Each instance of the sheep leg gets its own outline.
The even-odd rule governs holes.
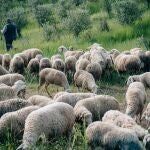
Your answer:
[[[46,91],[50,98],[51,97],[52,97],[48,90],[48,88],[49,84],[47,83],[46,82],[45,87]]]

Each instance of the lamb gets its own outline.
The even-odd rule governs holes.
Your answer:
[[[146,102],[147,94],[146,94],[144,85],[140,82],[134,82],[130,84],[127,90],[126,95],[126,104],[127,102],[126,114],[132,117],[133,118],[138,116],[139,114],[139,118],[141,122],[141,117],[145,102]]]
[[[76,121],[82,122],[85,121],[86,125],[88,125],[94,121],[96,121],[102,119],[103,115],[109,110],[119,110],[119,104],[115,98],[111,96],[105,95],[97,95],[99,96],[95,96],[90,98],[83,99],[77,102],[74,108],[75,115],[76,119]]]
[[[11,58],[10,54],[4,54],[3,56],[2,63],[2,68],[3,66],[6,70],[10,70],[9,69]]]
[[[127,81],[127,86],[128,86],[133,82],[139,82],[143,83],[145,87],[150,87],[150,72],[148,72],[138,75],[129,76],[129,77]]]
[[[14,57],[18,56],[22,58],[24,62],[24,66],[27,67],[28,63],[28,57],[23,53],[18,53],[14,55]]]
[[[23,53],[27,56],[28,60],[28,62],[33,58],[37,57],[36,56],[36,55],[41,54],[42,56],[42,51],[36,48],[32,48],[30,49],[25,50],[21,53]]]
[[[25,77],[23,75],[16,73],[11,73],[13,74],[8,74],[0,76],[0,85],[1,83],[5,84],[9,86],[13,86],[16,81],[20,80],[25,81]]]
[[[4,100],[6,101],[0,101],[0,117],[4,114],[8,112],[16,111],[22,108],[29,106],[33,105],[32,104],[25,100],[17,98],[13,98],[15,99]]]
[[[78,61],[77,59],[76,66],[76,71],[82,70],[86,70],[87,65],[90,64],[90,63],[91,62],[86,59],[79,59]]]
[[[62,71],[64,72],[65,68],[65,64],[62,59],[54,59],[52,63],[52,68],[57,70]]]
[[[102,119],[103,122],[108,122],[109,124],[113,124],[120,127],[129,129],[136,133],[136,135],[137,135],[139,139],[143,139],[144,137],[148,132],[148,131],[143,128],[134,121],[136,120],[134,120],[129,116],[117,110],[111,110],[107,111],[104,115]]]
[[[83,99],[96,96],[96,94],[90,93],[67,93],[65,94],[64,92],[64,94],[58,97],[53,98],[54,101],[58,102],[62,102],[67,103],[73,107],[75,106],[77,102]]]
[[[112,125],[109,123],[102,122],[100,121],[96,121],[89,125],[87,129],[86,130],[86,135],[88,143],[88,144],[92,150],[97,149],[95,148],[102,149],[113,150],[118,149],[122,150],[126,149],[131,150],[143,150],[142,146],[139,141],[138,138],[135,133],[128,129],[124,129],[120,127],[114,126],[116,125]]]
[[[1,136],[0,140],[2,143],[5,139],[5,136],[6,138],[9,130],[11,134],[11,138],[12,137],[16,139],[20,139],[22,137],[25,123],[25,121],[27,117],[31,112],[36,110],[40,108],[41,107],[35,106],[28,106],[30,107],[26,107],[13,112],[9,112],[3,115],[0,119],[0,138]]]
[[[75,72],[75,68],[77,60],[75,56],[70,56],[66,58],[65,61],[65,66],[66,72],[70,72],[69,71],[73,73]]]
[[[0,65],[0,76],[3,75],[10,73],[5,69],[5,68]]]
[[[20,80],[16,81],[12,87],[8,86],[4,84],[0,86],[0,101],[4,101],[5,100],[14,98],[18,97],[21,98],[25,98],[25,94],[26,88],[25,82],[21,81],[23,80]]]
[[[42,107],[43,107],[53,102],[53,100],[52,99],[45,96],[38,95],[34,95],[30,97],[29,97],[27,101],[31,103],[33,104],[31,105],[36,105]]]
[[[47,58],[43,58],[40,60],[39,67],[40,72],[41,70],[47,68],[51,68],[52,66],[52,65],[49,59]]]
[[[31,74],[36,75],[38,75],[39,71],[39,62],[37,58],[34,58],[30,60],[28,64],[27,68]]]
[[[70,135],[72,131],[75,119],[73,109],[70,105],[63,103],[60,102],[49,105],[48,105],[30,113],[27,118],[25,122],[25,126],[23,138],[23,143],[17,148],[20,149],[28,149],[34,146],[35,146],[36,142],[37,142],[40,135],[44,134],[46,138],[51,137],[53,137],[52,138],[57,136],[59,137],[63,135],[65,135],[70,136]]]
[[[16,73],[23,74],[24,72],[25,67],[24,60],[23,61],[22,57],[18,56],[15,56],[11,59],[9,71],[11,73]]]
[[[99,80],[101,77],[102,73],[102,69],[100,65],[101,64],[94,62],[96,63],[89,63],[86,68],[86,71],[92,74],[95,80]]]
[[[49,84],[53,84],[63,87],[65,91],[70,91],[70,89],[68,81],[64,73],[55,69],[51,68],[46,68],[42,70],[41,70],[39,74],[39,82],[38,91],[39,91],[42,85],[45,84],[45,88],[49,96],[50,96],[50,92],[49,94],[48,89]]]
[[[80,70],[78,71],[74,74],[74,82],[77,87],[83,87],[81,88],[86,89],[93,93],[97,93],[97,87],[98,87],[95,82],[95,80],[92,74],[87,72],[87,71]]]

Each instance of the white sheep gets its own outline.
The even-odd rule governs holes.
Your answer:
[[[54,100],[63,95],[69,93],[65,91],[59,91],[61,92],[58,92],[54,95],[53,100]]]
[[[10,54],[4,54],[3,56],[2,63],[2,68],[3,66],[6,70],[10,70],[9,69],[11,58]]]
[[[32,58],[29,62],[27,66],[28,71],[32,74],[34,75],[38,75],[39,71],[39,62],[37,58]]]
[[[150,72],[148,72],[138,75],[129,76],[129,77],[127,81],[127,86],[128,86],[133,82],[139,82],[143,83],[145,87],[150,87]]]
[[[98,86],[97,86],[94,78],[92,74],[88,72],[83,70],[81,70],[77,71],[74,75],[74,80],[75,86],[79,87],[83,87],[81,88],[86,89],[94,93],[97,93],[97,90]]]
[[[14,99],[11,99],[3,101],[0,101],[0,117],[4,114],[8,112],[16,111],[22,108],[33,105],[25,100],[17,98]]]
[[[75,72],[75,68],[77,60],[76,57],[72,56],[70,56],[66,58],[65,61],[65,71],[67,72],[71,71],[70,72],[74,73]]]
[[[16,73],[11,73],[13,74],[8,74],[0,76],[0,85],[1,83],[5,84],[9,86],[13,86],[16,81],[20,80],[25,81],[25,77],[23,75]]]
[[[28,63],[28,57],[23,53],[18,53],[14,55],[14,57],[18,56],[22,58],[24,62],[24,66],[27,67]]]
[[[0,119],[0,138],[1,136],[0,140],[1,142],[6,139],[4,138],[7,137],[8,131],[10,131],[12,137],[19,139],[20,139],[21,136],[22,138],[25,122],[25,121],[27,117],[31,112],[40,108],[41,107],[35,106],[28,106],[30,107],[26,107],[18,110],[17,111],[9,112],[3,115]]]
[[[23,142],[19,147],[18,149],[28,149],[34,146],[35,146],[36,142],[37,142],[40,135],[44,134],[46,138],[50,137],[54,138],[53,137],[65,135],[70,136],[74,123],[75,119],[73,109],[70,105],[63,103],[59,102],[49,105],[48,105],[30,113],[25,122],[25,126],[23,138]]]
[[[102,119],[103,115],[109,110],[119,110],[119,104],[114,97],[106,95],[98,95],[96,96],[84,99],[81,100],[77,102],[74,108],[75,115],[76,117],[76,121],[83,122],[84,120],[87,125],[93,122],[94,121],[96,121]]]
[[[125,128],[132,130],[134,131],[132,132],[135,132],[139,139],[143,139],[143,137],[149,132],[143,128],[134,121],[136,120],[134,120],[129,116],[117,110],[110,110],[108,111],[104,114],[104,115],[102,119],[103,122],[107,122],[111,124],[113,124],[120,127]]]
[[[53,102],[53,100],[52,99],[45,96],[38,95],[34,95],[30,97],[29,97],[27,101],[31,103],[33,104],[31,105],[36,105],[42,107],[47,105]]]
[[[49,59],[47,58],[43,58],[40,60],[39,67],[40,72],[41,70],[47,68],[51,68],[52,66],[52,65]]]
[[[139,140],[135,133],[128,129],[126,129],[112,125],[109,123],[102,122],[100,121],[96,121],[89,125],[86,130],[86,135],[88,144],[92,150],[97,148],[99,149],[114,150],[118,149],[125,150],[123,149],[130,150],[143,150],[142,145],[141,145]]]
[[[39,82],[38,91],[40,90],[41,86],[45,84],[45,88],[49,96],[50,96],[50,92],[49,94],[48,89],[49,84],[53,84],[63,87],[65,91],[70,91],[70,89],[68,81],[64,73],[58,70],[51,68],[46,68],[42,70],[41,70],[39,74]]]
[[[0,101],[4,101],[5,100],[19,97],[20,98],[25,98],[25,94],[26,88],[25,82],[21,81],[23,80],[20,80],[16,81],[12,87],[8,86],[4,84],[3,83],[0,87]]]
[[[142,110],[143,112],[144,105],[146,101],[147,96],[144,85],[140,82],[134,82],[130,84],[127,90],[126,95],[126,104],[127,102],[126,114],[132,117],[133,118],[138,116],[139,114],[139,118],[141,121]]]
[[[67,103],[73,107],[75,106],[77,102],[83,99],[96,96],[96,94],[90,93],[62,93],[64,94],[56,97],[56,96],[52,99],[57,102],[62,102]]]
[[[63,60],[61,59],[54,59],[52,63],[52,68],[57,70],[62,71],[64,72],[65,68],[65,64]]]
[[[77,60],[75,68],[76,68],[76,71],[82,70],[86,70],[87,65],[90,64],[90,61],[86,60],[88,59],[83,58],[85,59],[81,59],[81,58]]]
[[[53,55],[51,58],[51,62],[52,64],[54,60],[57,59],[62,59],[62,58],[60,54],[55,54],[57,55]]]

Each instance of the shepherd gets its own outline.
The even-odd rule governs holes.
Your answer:
[[[17,36],[17,27],[16,26],[11,19],[7,19],[7,24],[5,25],[1,31],[1,32],[4,36],[6,45],[7,52],[8,51],[13,48],[13,44],[12,46],[14,40],[16,40]]]

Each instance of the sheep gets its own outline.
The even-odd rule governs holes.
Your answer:
[[[74,108],[75,115],[77,123],[79,121],[83,122],[85,118],[85,120],[86,125],[88,125],[94,121],[96,121],[102,119],[103,115],[109,110],[119,110],[119,104],[115,98],[111,96],[105,95],[97,95],[99,96],[95,96],[90,98],[83,99],[77,102]]]
[[[146,150],[149,150],[150,148],[150,134],[148,134],[144,137],[143,142],[144,145]]]
[[[11,73],[16,73],[23,74],[24,72],[25,67],[24,63],[24,59],[23,61],[22,57],[18,56],[15,56],[11,59],[9,71]]]
[[[134,131],[132,132],[135,132],[139,139],[143,139],[143,137],[149,132],[143,128],[134,121],[136,120],[134,120],[129,116],[117,110],[110,110],[108,111],[104,114],[104,115],[102,119],[103,122],[107,122],[111,124],[113,124],[120,127],[125,128],[132,130]]]
[[[68,81],[64,73],[55,69],[51,68],[46,68],[42,70],[41,70],[39,74],[39,82],[38,91],[39,91],[42,85],[45,84],[45,88],[49,96],[51,96],[50,93],[49,94],[47,87],[48,89],[49,84],[53,84],[58,85],[64,88],[65,91],[70,91],[70,89]]]
[[[51,58],[51,63],[53,63],[55,59],[62,59],[60,54],[55,54],[57,55],[53,55]]]
[[[137,117],[139,114],[139,118],[141,122],[141,117],[145,102],[146,102],[147,94],[146,94],[144,85],[140,82],[134,82],[130,84],[127,90],[126,95],[126,104],[127,102],[126,114],[132,117],[133,118],[137,119],[138,118],[134,118]]]
[[[82,70],[86,70],[87,65],[90,64],[90,63],[91,62],[86,59],[79,59],[78,61],[77,59],[76,66],[76,71]]]
[[[12,87],[5,85],[1,85],[0,88],[0,101],[4,101],[5,100],[14,98],[18,97],[21,98],[25,98],[25,94],[26,88],[25,82],[21,81],[23,80],[20,80],[16,81]]]
[[[38,54],[34,57],[37,59],[38,59],[39,63],[40,61],[43,57],[43,55],[42,54]]]
[[[72,71],[70,72],[74,73],[75,72],[75,68],[77,60],[75,56],[70,56],[66,58],[65,61],[65,66],[66,72]]]
[[[42,51],[36,48],[32,48],[30,49],[25,50],[21,53],[23,53],[27,56],[28,60],[28,62],[33,58],[37,57],[36,56],[36,55],[41,54],[42,56]]]
[[[75,119],[73,109],[70,105],[63,103],[59,102],[57,103],[51,104],[34,111],[29,114],[25,122],[25,127],[23,137],[23,143],[17,148],[20,149],[28,149],[34,146],[35,146],[36,143],[41,134],[44,134],[46,138],[50,137],[54,137],[58,136],[59,137],[63,135],[65,135],[70,136],[71,134]]]
[[[100,122],[102,121],[98,121],[94,122],[87,127],[86,131],[85,135],[86,134],[88,144],[92,150],[99,149],[113,150],[117,149],[124,150],[126,149],[131,150],[143,150],[142,146],[139,141],[138,138],[135,133],[128,129],[124,129],[120,127],[114,126],[116,125],[111,125],[110,123]]]
[[[88,51],[87,50],[84,54],[79,57],[79,59],[86,59],[90,61],[90,57],[91,53]]]
[[[23,53],[18,53],[14,55],[14,57],[18,56],[22,58],[24,62],[24,66],[27,67],[28,63],[28,57]]]
[[[52,68],[57,70],[62,71],[64,72],[65,68],[65,64],[62,59],[54,59],[52,63]]]
[[[41,107],[35,106],[28,106],[30,107],[26,107],[13,112],[9,112],[3,115],[0,119],[0,138],[1,136],[0,140],[2,143],[5,139],[5,136],[6,138],[9,130],[11,134],[11,137],[14,137],[16,139],[20,139],[22,137],[23,133],[24,125],[25,125],[25,121],[27,117],[31,112],[36,110],[40,108]]]
[[[90,91],[90,92],[97,93],[97,87],[98,87],[95,82],[95,80],[92,74],[87,72],[87,71],[80,70],[78,71],[74,74],[74,80],[75,86],[79,87],[83,87],[81,88],[86,89]]]
[[[27,68],[30,73],[34,75],[38,75],[39,71],[39,62],[37,58],[34,58],[30,60],[28,64]]]
[[[40,60],[39,67],[40,72],[41,70],[47,68],[51,68],[52,66],[52,65],[49,59],[47,58],[43,58]]]
[[[65,91],[60,91],[62,92],[58,92],[54,95],[53,100],[54,100],[63,95],[69,93]]]
[[[32,104],[25,100],[17,98],[13,98],[15,99],[4,100],[6,101],[0,101],[0,117],[4,114],[8,112],[16,111],[22,108],[29,106],[33,105]]]
[[[48,105],[49,102],[49,104],[53,102],[53,100],[52,99],[45,96],[38,95],[34,95],[30,97],[29,97],[27,101],[31,103],[33,104],[31,105],[36,105],[42,107]]]
[[[0,65],[0,76],[3,75],[10,73],[5,69],[5,68]]]
[[[139,82],[143,83],[145,87],[150,87],[150,72],[148,72],[138,75],[129,76],[127,80],[127,85],[128,87],[131,83],[135,82]]]
[[[13,86],[16,81],[20,80],[25,81],[25,77],[23,75],[16,73],[11,73],[13,74],[8,74],[0,76],[0,84],[3,83],[9,86]]]
[[[70,56],[73,56],[78,60],[80,56],[84,54],[84,52],[80,50],[73,51],[71,50],[67,50],[67,48],[63,46],[61,46],[58,48],[58,52],[63,53],[64,53],[64,57],[65,59]]]
[[[67,93],[65,94],[64,92],[64,94],[58,97],[54,96],[56,97],[52,99],[56,102],[62,102],[67,103],[73,107],[75,106],[77,102],[83,99],[96,96],[96,94],[90,93]]]
[[[101,77],[102,73],[102,69],[100,65],[101,64],[94,62],[96,63],[89,63],[86,68],[86,71],[92,74],[95,79],[95,80],[99,80]]]
[[[0,65],[2,65],[2,62],[3,56],[4,55],[0,54]]]
[[[3,56],[2,63],[2,68],[3,66],[6,70],[10,70],[9,69],[11,58],[10,54],[4,54]]]

